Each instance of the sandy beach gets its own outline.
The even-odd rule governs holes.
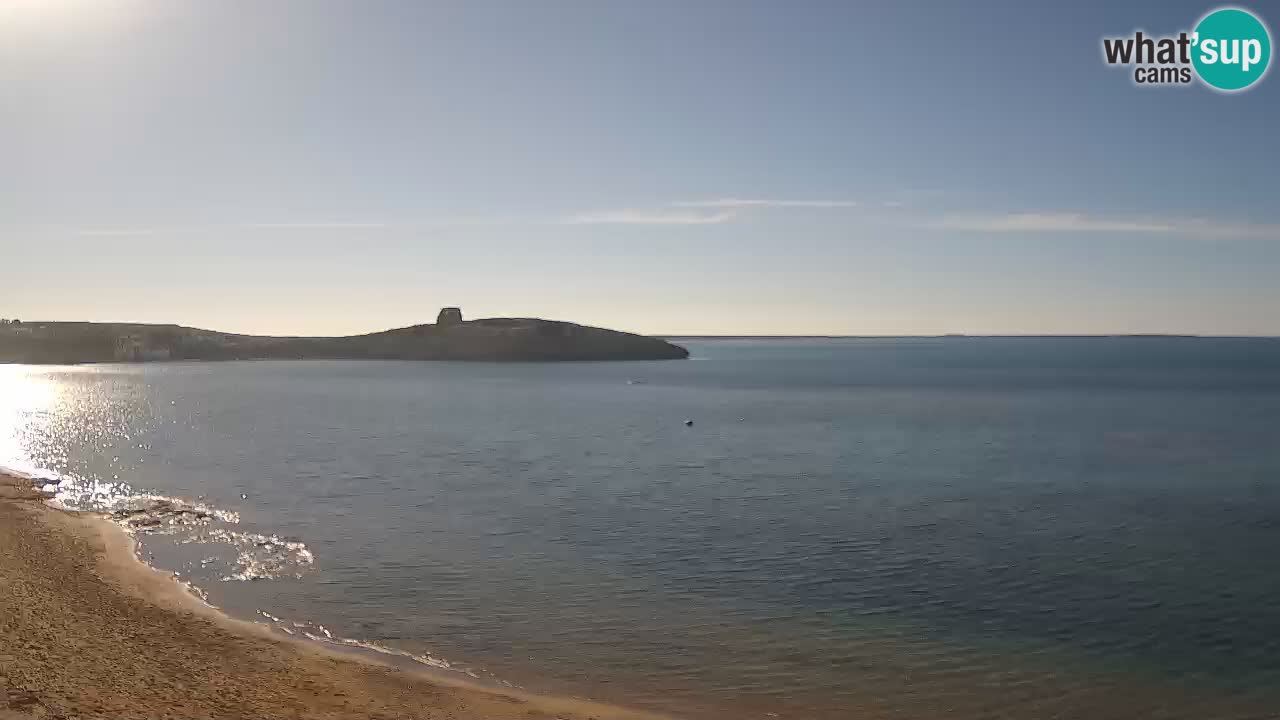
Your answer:
[[[418,718],[441,720],[560,718],[568,720],[654,720],[654,715],[567,698],[543,697],[470,685],[356,658],[311,642],[289,640],[257,624],[232,619],[203,604],[172,578],[143,564],[134,556],[132,538],[102,518],[52,509],[26,479],[0,474],[0,720],[20,718]]]

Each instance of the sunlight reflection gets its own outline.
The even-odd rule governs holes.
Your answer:
[[[0,466],[27,473],[35,472],[40,468],[33,467],[26,443],[31,425],[37,418],[51,412],[58,402],[60,393],[58,383],[51,378],[47,370],[21,366],[0,366]]]

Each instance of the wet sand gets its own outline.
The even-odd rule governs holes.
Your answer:
[[[414,718],[437,720],[494,720],[550,718],[569,720],[655,720],[655,715],[568,698],[554,698],[486,688],[355,657],[314,643],[286,639],[259,625],[233,619],[202,603],[172,578],[149,567],[135,557],[132,539],[116,526],[98,517],[51,509],[25,479],[0,474],[0,720],[23,718]]]

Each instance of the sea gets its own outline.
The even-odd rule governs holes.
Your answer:
[[[138,537],[142,556],[227,612],[302,638],[356,648],[489,684],[592,698],[691,719],[1040,718],[1280,718],[1280,339],[1163,337],[687,339],[688,361],[596,363],[498,363],[289,361],[0,367],[0,465],[31,474],[69,508],[106,512]]]

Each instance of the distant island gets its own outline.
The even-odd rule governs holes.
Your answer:
[[[493,318],[464,321],[459,308],[444,308],[435,322],[362,335],[335,337],[275,337],[234,334],[173,325],[117,323],[7,321],[0,325],[0,363],[57,364],[194,360],[323,359],[498,361],[585,361],[687,359],[688,350],[658,338],[564,322],[527,318]]]

